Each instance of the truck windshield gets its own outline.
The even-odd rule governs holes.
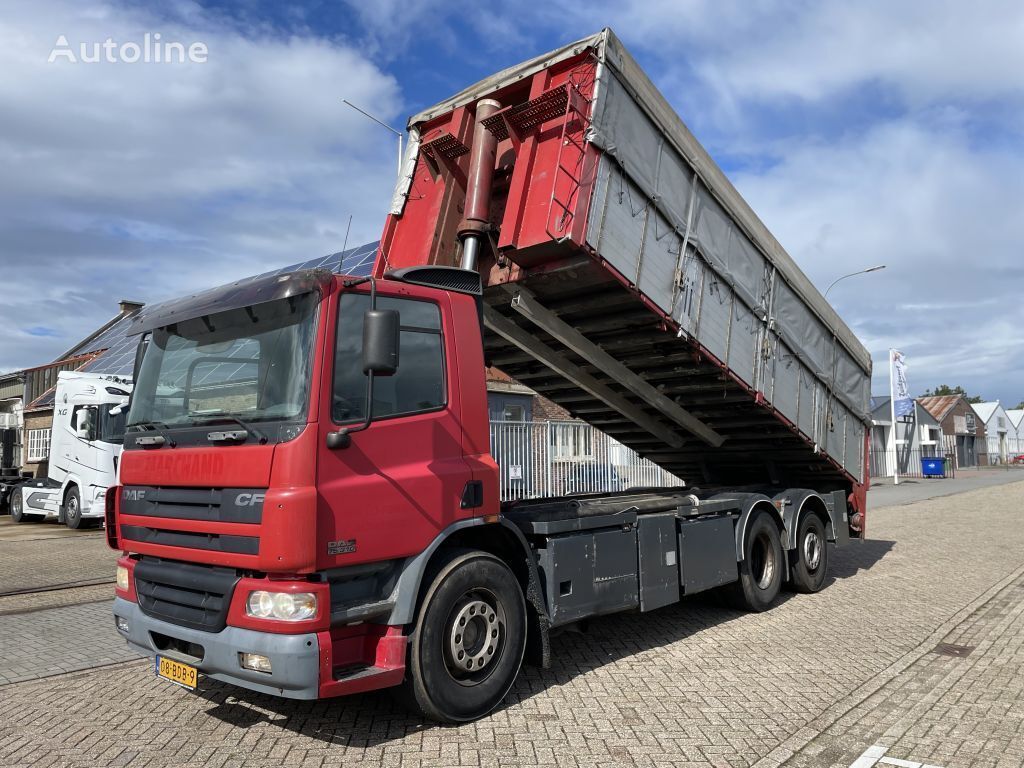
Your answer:
[[[154,424],[162,428],[188,427],[207,424],[235,417],[250,423],[306,419],[311,373],[312,350],[318,294],[310,293],[186,320],[153,331],[143,356],[128,418],[128,428]]]
[[[100,407],[99,430],[99,440],[103,442],[118,444],[123,443],[128,410],[125,406],[116,414],[112,414],[110,410],[120,407],[114,404],[105,404]]]

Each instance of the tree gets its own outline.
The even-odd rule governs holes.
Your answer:
[[[934,396],[943,396],[960,395],[964,396],[967,402],[973,404],[984,402],[984,398],[980,396],[970,396],[963,387],[958,385],[953,387],[944,384],[935,387],[933,390],[927,390],[921,397]]]
[[[1024,400],[1023,400],[1015,406],[1012,410],[1024,410]]]

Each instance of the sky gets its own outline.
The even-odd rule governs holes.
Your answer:
[[[379,238],[394,182],[395,137],[341,104],[343,97],[401,129],[407,116],[498,70],[610,25],[784,247],[821,290],[844,274],[879,263],[887,269],[841,281],[828,297],[874,356],[876,394],[887,390],[887,349],[904,351],[913,393],[946,383],[1013,406],[1024,396],[1024,3],[995,1],[974,4],[946,0],[860,1],[618,0],[472,3],[455,0],[167,2],[7,1],[0,19],[0,230],[0,371],[47,363],[116,313],[119,298],[152,302],[342,249],[350,216],[349,246]],[[183,63],[69,61],[67,54],[106,40],[142,43],[146,34],[207,52]]]

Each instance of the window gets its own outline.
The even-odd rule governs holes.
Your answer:
[[[502,416],[503,421],[521,422],[525,421],[525,409],[523,405],[506,404],[503,411]]]
[[[558,423],[550,422],[551,455],[554,460],[569,460],[594,459],[592,436],[590,426],[586,424],[568,423]]]
[[[385,297],[378,297],[377,308],[395,310],[400,313],[399,367],[395,375],[374,377],[373,418],[405,415],[439,409],[446,404],[446,392],[440,314],[437,304],[423,301]],[[332,407],[332,419],[338,423],[362,421],[366,414],[367,378],[362,369],[363,315],[370,307],[369,295],[349,293],[342,296],[337,329]]]
[[[128,408],[123,405],[117,414],[110,413],[118,406],[105,403],[100,410],[100,426],[98,439],[104,442],[116,444],[123,444]]]
[[[228,421],[233,415],[256,423],[306,418],[312,367],[312,349],[319,295],[309,293],[181,321],[152,332],[141,362],[128,421],[130,425],[154,421],[172,429]],[[115,433],[118,425],[110,425]]]
[[[28,432],[28,462],[39,462],[47,460],[49,454],[51,431],[50,429],[30,429]]]
[[[70,424],[71,430],[77,434],[80,425],[84,426],[88,435],[87,439],[91,440],[95,439],[96,433],[96,406],[83,406],[79,405],[74,407],[71,416]]]

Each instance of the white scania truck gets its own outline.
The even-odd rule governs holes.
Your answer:
[[[15,488],[10,501],[11,517],[16,522],[56,518],[72,529],[103,520],[106,489],[116,483],[118,463],[122,448],[128,400],[132,386],[131,379],[109,375],[68,371],[59,373],[55,393],[54,411],[47,476],[26,482]]]

